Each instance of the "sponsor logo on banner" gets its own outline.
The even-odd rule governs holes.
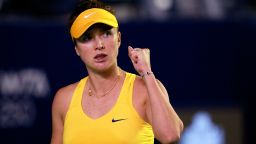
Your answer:
[[[0,128],[26,127],[33,126],[36,116],[36,105],[34,101],[35,98],[45,98],[49,95],[50,91],[49,81],[46,74],[43,70],[31,68],[26,68],[28,69],[23,69],[19,71],[8,71],[0,70]]]

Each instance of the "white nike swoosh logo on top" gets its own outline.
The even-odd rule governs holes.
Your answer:
[[[87,15],[84,16],[84,18],[87,18],[91,16],[91,15],[95,13],[94,11],[93,13],[91,13]]]

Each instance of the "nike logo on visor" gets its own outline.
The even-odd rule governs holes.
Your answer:
[[[127,120],[127,118],[125,119],[114,119],[113,117],[112,122],[112,123],[121,121],[126,120]]]
[[[91,13],[87,15],[84,16],[84,18],[87,18],[91,16],[91,15],[95,13],[94,11],[93,13]]]

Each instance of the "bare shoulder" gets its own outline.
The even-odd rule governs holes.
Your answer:
[[[135,83],[134,81],[133,96],[133,102],[136,108],[137,107],[138,109],[138,106],[143,106],[145,105],[148,98],[148,94],[146,86],[143,80],[140,76],[136,76]]]
[[[71,84],[67,86],[60,88],[56,93],[54,97],[53,104],[52,103],[52,108],[54,111],[58,111],[60,114],[64,114],[64,116],[68,108],[74,91],[78,83],[78,82],[75,83]]]
[[[71,84],[67,86],[61,88],[57,91],[55,95],[55,99],[66,99],[71,96],[72,96],[73,93],[78,83],[78,82]]]
[[[137,76],[136,77],[134,84],[134,92],[137,94],[142,95],[140,94],[145,94],[147,91],[145,83],[142,78],[143,77]]]

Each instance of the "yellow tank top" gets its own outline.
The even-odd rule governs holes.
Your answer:
[[[154,144],[154,136],[153,131],[151,125],[146,122],[139,116],[137,112],[133,106],[132,100],[133,86],[136,75],[130,73],[126,73],[125,79],[119,96],[115,104],[109,112],[99,118],[95,119],[91,118],[84,113],[81,104],[83,91],[88,77],[81,79],[76,88],[73,95],[68,111],[66,115],[64,124],[63,143],[66,144]]]

